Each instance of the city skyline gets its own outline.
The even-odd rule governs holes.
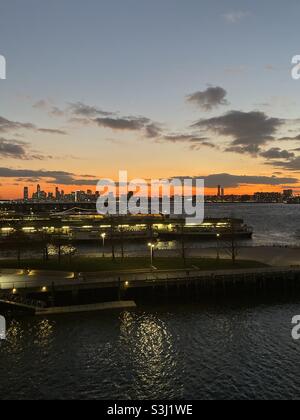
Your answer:
[[[219,183],[230,194],[252,194],[258,191],[282,192],[285,188],[300,192],[300,146],[299,99],[300,83],[291,78],[291,58],[299,52],[297,32],[300,4],[292,0],[288,8],[280,1],[272,1],[272,8],[256,0],[252,2],[231,0],[226,2],[189,0],[189,7],[177,0],[149,3],[131,0],[129,5],[119,1],[106,2],[91,0],[87,4],[77,1],[63,0],[41,5],[36,0],[28,0],[27,5],[7,3],[1,7],[0,50],[7,62],[7,80],[0,80],[2,104],[0,115],[0,195],[2,199],[20,199],[20,190],[27,184],[31,189],[38,182],[43,190],[54,190],[56,186],[68,193],[81,189],[94,189],[98,179],[105,177],[116,179],[119,170],[127,169],[132,178],[200,177],[205,179],[207,194],[212,194]]]
[[[39,183],[31,190],[27,185],[23,189],[23,197],[16,200],[18,201],[29,202],[31,201],[36,202],[48,201],[49,202],[94,202],[103,194],[96,190],[98,189],[77,190],[67,193],[63,190],[60,190],[58,186],[56,186],[54,191],[44,191]],[[223,202],[230,201],[230,199],[235,199],[242,202],[247,202],[251,201],[258,202],[281,202],[294,200],[292,201],[299,205],[300,195],[297,195],[293,189],[285,189],[281,192],[266,191],[262,192],[258,191],[253,194],[229,194],[222,185],[218,185],[215,189],[215,194],[205,194],[205,200],[213,200]],[[129,200],[132,196],[134,191],[128,191],[127,195]],[[173,197],[177,194],[170,189],[170,197]],[[122,195],[122,191],[118,190],[118,194]]]

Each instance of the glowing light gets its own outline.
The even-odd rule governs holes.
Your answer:
[[[42,287],[42,292],[47,292],[47,287],[43,286],[45,287]]]
[[[13,288],[12,293],[15,294],[17,293],[17,289],[15,288]]]

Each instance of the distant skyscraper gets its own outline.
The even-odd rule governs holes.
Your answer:
[[[289,190],[285,190],[284,189],[283,194],[284,199],[288,199],[293,197],[293,190],[291,189],[287,189]]]
[[[224,197],[225,196],[225,192],[224,188],[221,188],[221,196]]]
[[[29,189],[28,187],[24,187],[24,193],[23,195],[24,201],[28,201],[29,199]]]
[[[37,186],[37,199],[40,199],[41,193],[41,188],[39,184]]]
[[[217,194],[219,198],[221,195],[221,187],[222,186],[218,185],[218,191]]]
[[[57,201],[59,201],[61,197],[59,190],[59,189],[57,186],[55,192],[55,197]]]

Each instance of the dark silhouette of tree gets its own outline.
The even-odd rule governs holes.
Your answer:
[[[9,244],[12,248],[16,249],[18,266],[19,268],[21,267],[22,251],[26,249],[30,248],[30,242],[31,244],[30,237],[23,230],[21,225],[20,224],[16,224],[14,229],[9,235],[7,239],[8,239]]]
[[[181,224],[181,244],[182,258],[184,262],[184,266],[186,266],[186,253],[185,238],[185,234],[184,230],[185,226],[185,222],[183,221]]]
[[[110,232],[111,240],[112,258],[115,262],[116,257],[115,252],[115,222],[112,216],[111,221],[111,225]]]

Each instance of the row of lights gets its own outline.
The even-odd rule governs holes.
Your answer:
[[[44,286],[43,288],[42,286],[41,292],[46,293],[48,290],[46,286]],[[15,295],[16,295],[18,291],[17,290],[15,287],[12,289],[12,294]]]

